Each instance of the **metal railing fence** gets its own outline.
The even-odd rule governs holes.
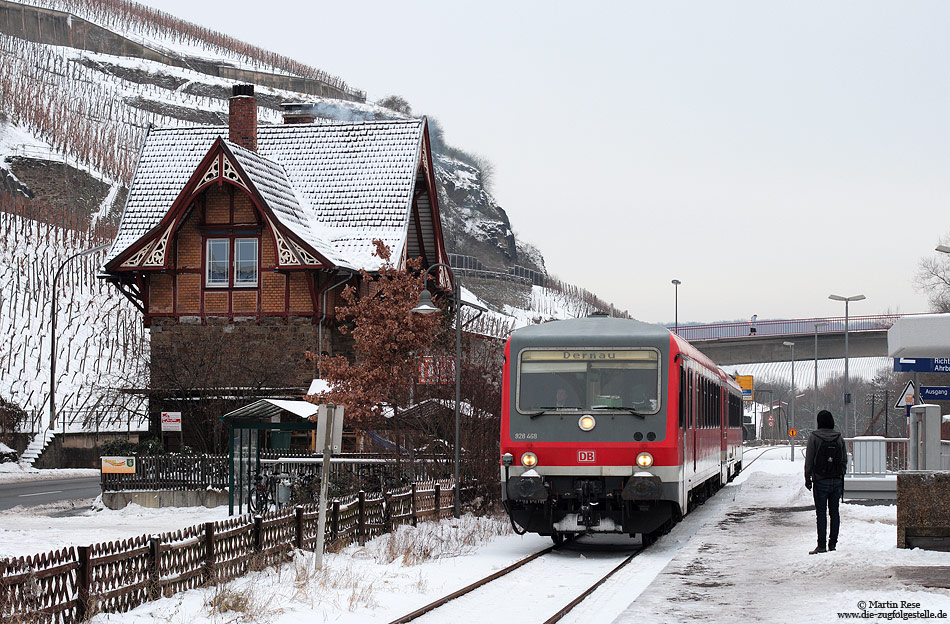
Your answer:
[[[771,336],[814,334],[818,323],[828,323],[817,328],[818,334],[836,334],[844,332],[845,318],[842,316],[798,319],[763,320],[752,323],[748,321],[695,325],[679,325],[677,334],[683,338],[692,342],[730,338],[741,338]],[[900,318],[916,315],[913,314],[893,314],[889,315],[864,315],[858,316],[848,315],[848,332],[879,331],[888,329]]]

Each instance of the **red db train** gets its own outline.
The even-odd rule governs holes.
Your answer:
[[[664,531],[735,476],[742,467],[742,395],[739,385],[700,351],[664,327],[632,320],[596,316],[551,322],[514,331],[506,344],[500,445],[503,502],[515,528],[553,537],[555,544],[576,534],[598,532],[640,534],[647,540]]]

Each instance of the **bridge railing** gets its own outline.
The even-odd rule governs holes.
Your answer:
[[[676,334],[691,342],[732,338],[813,334],[825,334],[842,333],[845,328],[845,317],[821,317],[801,319],[766,320],[753,322],[747,321],[697,325],[679,325]],[[889,329],[899,318],[915,315],[907,314],[893,314],[889,315],[876,315],[848,316],[848,332],[877,331]]]

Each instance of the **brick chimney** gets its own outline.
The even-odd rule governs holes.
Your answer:
[[[232,86],[232,96],[229,101],[229,138],[231,142],[253,151],[257,151],[257,111],[256,100],[254,96],[254,86],[249,84],[241,84]]]

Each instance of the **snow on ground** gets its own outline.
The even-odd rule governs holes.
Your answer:
[[[31,467],[23,467],[15,462],[0,463],[0,484],[4,483],[28,481],[61,479],[79,477],[99,477],[102,472],[98,469],[38,469]]]
[[[151,509],[132,504],[120,510],[110,510],[93,498],[26,507],[22,506],[0,511],[0,558],[37,554],[72,546],[79,546],[177,530],[204,522],[227,519],[227,506],[208,508],[199,507]],[[42,473],[68,472],[48,470]],[[95,475],[99,474],[99,470],[89,470]]]
[[[812,556],[807,553],[816,543],[815,516],[811,494],[803,486],[801,455],[790,463],[787,447],[776,447],[766,453],[695,515],[709,516],[697,531],[683,535],[690,518],[665,538],[683,542],[673,558],[660,575],[614,621],[641,624],[694,621],[719,622],[749,621],[762,622],[839,622],[837,612],[861,612],[860,601],[920,602],[919,610],[950,612],[950,590],[905,585],[894,573],[892,566],[935,566],[949,563],[946,552],[896,549],[896,507],[892,505],[872,506],[849,504],[841,505],[841,531],[837,551]],[[869,609],[875,614],[890,610]]]
[[[564,621],[576,623],[596,621],[639,624],[693,621],[817,622],[838,621],[837,612],[860,612],[859,601],[918,602],[921,610],[950,612],[950,590],[905,585],[892,567],[947,565],[946,552],[896,549],[896,506],[847,504],[841,506],[842,529],[837,552],[808,556],[815,543],[815,520],[810,493],[803,488],[801,455],[789,462],[787,447],[747,450],[746,471],[610,580]],[[274,624],[388,622],[550,544],[546,537],[512,535],[504,519],[465,518],[420,524],[325,557],[323,571],[314,571],[310,553],[302,552],[282,568],[255,572],[220,587],[194,590],[146,604],[126,614],[99,614],[93,623],[178,623],[263,622]],[[152,510],[134,506],[121,510],[81,511],[70,517],[61,505],[0,511],[0,557],[175,529],[225,517],[226,507]],[[579,574],[593,562],[580,551],[576,559],[565,561],[561,574]],[[501,592],[505,600],[518,600],[519,594]],[[230,604],[234,610],[224,611],[215,605]],[[611,535],[584,539],[617,540]]]

